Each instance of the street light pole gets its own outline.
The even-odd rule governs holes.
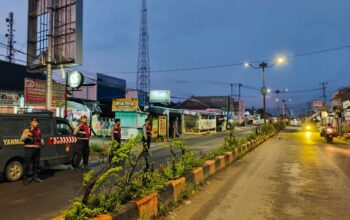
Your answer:
[[[264,124],[266,124],[266,96],[267,90],[265,86],[265,70],[264,72],[265,68],[269,65],[267,63],[263,62],[259,64],[259,67],[262,68],[262,73],[263,85],[261,89],[261,92],[263,96],[263,112]]]
[[[266,88],[265,81],[265,69],[271,67],[275,66],[273,65],[268,65],[267,63],[263,62],[262,61],[259,65],[259,67],[256,67],[252,64],[248,62],[245,62],[244,65],[246,67],[251,67],[254,69],[262,69],[262,75],[263,85],[261,89],[261,93],[263,97],[263,110],[264,124],[266,124],[267,115],[266,112],[266,96],[268,92],[268,89]],[[284,63],[285,63],[285,57],[281,56],[276,59],[276,64],[274,65],[280,65]]]

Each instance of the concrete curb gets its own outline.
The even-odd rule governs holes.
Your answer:
[[[270,138],[275,136],[275,134],[271,135],[261,136],[243,145],[239,148],[236,148],[232,151],[224,152],[223,155],[216,156],[215,159],[205,161],[203,166],[194,168],[193,170],[185,174],[185,176],[178,179],[169,181],[168,185],[157,193],[153,193],[138,200],[132,201],[122,206],[117,212],[99,216],[91,220],[134,220],[146,218],[151,219],[157,217],[161,208],[172,208],[176,202],[180,200],[185,190],[189,190],[203,183],[208,178],[227,166],[233,163],[257,147],[262,143]],[[62,216],[58,216],[52,220],[61,220],[65,218]]]

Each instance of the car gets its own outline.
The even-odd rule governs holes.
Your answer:
[[[54,117],[50,114],[45,113],[37,114],[31,113],[33,114],[0,114],[0,176],[12,182],[19,180],[23,175],[24,149],[24,143],[20,141],[20,137],[24,129],[29,128],[31,118],[36,117],[40,122],[39,127],[42,133],[42,138],[44,142],[43,146],[41,148],[41,158],[40,165],[44,168],[61,164],[70,164],[74,167],[78,167],[80,164],[82,156],[82,146],[77,142],[77,138],[73,134],[73,130],[68,121],[62,118]]]

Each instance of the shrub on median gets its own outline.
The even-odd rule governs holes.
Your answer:
[[[140,137],[136,137],[123,144],[118,149],[116,142],[111,142],[110,146],[112,154],[112,158],[106,158],[97,169],[91,170],[85,174],[83,179],[84,193],[82,197],[75,200],[65,213],[65,218],[69,220],[82,219],[87,219],[115,210],[121,205],[133,199],[140,198],[145,195],[156,192],[165,186],[166,179],[156,170],[144,170],[145,166],[144,160],[145,152],[142,147],[139,146]]]
[[[171,158],[168,162],[168,166],[164,169],[164,176],[169,180],[171,180],[179,178],[183,176],[184,172],[191,170],[193,168],[202,164],[202,160],[201,160],[195,155],[195,151],[189,149],[189,146],[185,145],[184,145],[182,141],[176,141],[171,143],[169,149],[171,154]],[[180,154],[178,155],[178,151],[180,151]]]

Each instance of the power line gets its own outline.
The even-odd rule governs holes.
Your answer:
[[[218,65],[198,66],[199,67],[178,68],[168,69],[164,69],[149,71],[152,73],[159,73],[172,72],[193,71],[211,69],[224,68],[236,66],[241,66],[246,62],[236,62],[234,63]],[[343,46],[337,47],[319,50],[308,52],[307,52],[286,56],[292,58],[297,58],[307,56],[320,54],[332,52],[336,51],[350,48],[350,45],[345,45]],[[138,72],[131,71],[127,71],[125,72],[105,72],[103,73],[110,74],[135,74]],[[263,61],[267,61],[268,62],[273,60],[271,59],[259,59],[261,60],[250,61],[251,64],[255,64]]]

